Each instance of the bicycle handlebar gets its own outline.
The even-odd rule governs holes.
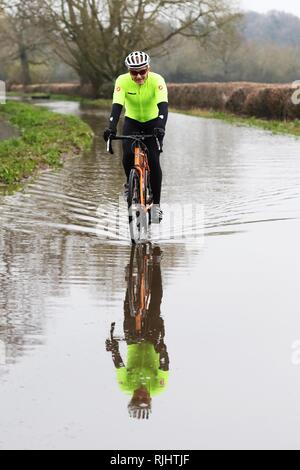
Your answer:
[[[107,142],[107,150],[110,154],[114,154],[114,152],[112,146],[112,141],[115,140],[124,140],[143,141],[146,139],[150,138],[155,137],[158,148],[160,152],[162,150],[161,145],[157,136],[153,134],[149,135],[143,134],[135,134],[133,135],[126,135],[128,136],[120,135],[110,136],[110,137]]]

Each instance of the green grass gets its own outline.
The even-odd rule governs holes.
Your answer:
[[[12,184],[17,183],[35,174],[40,170],[48,168],[57,168],[61,167],[65,158],[82,152],[90,147],[92,142],[93,134],[89,126],[82,121],[77,117],[57,114],[35,106],[16,102],[10,102],[0,106],[0,116],[4,118],[17,128],[22,135],[18,138],[14,138],[6,140],[0,142],[0,184]]]
[[[199,109],[185,110],[181,110],[173,108],[171,111],[183,114],[195,116],[204,118],[221,120],[229,123],[235,125],[258,128],[270,131],[275,134],[285,134],[289,135],[300,136],[300,120],[286,121],[280,121],[274,120],[260,119],[253,117],[244,117],[235,115],[228,113],[206,110]]]

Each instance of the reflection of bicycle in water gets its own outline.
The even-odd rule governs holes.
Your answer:
[[[135,319],[135,333],[142,335],[142,328],[143,324],[146,320],[147,312],[151,303],[152,270],[153,260],[151,250],[148,245],[145,245],[132,250],[131,255],[130,263],[128,267],[127,277],[128,285],[128,306],[131,318]],[[160,252],[154,255],[154,260],[160,259]]]
[[[127,288],[124,306],[124,338],[116,338],[114,334],[115,324],[111,325],[110,339],[106,340],[106,349],[112,352],[113,361],[117,371],[117,378],[121,390],[131,395],[131,400],[128,406],[130,416],[139,419],[148,418],[151,411],[151,403],[152,397],[159,394],[166,388],[169,368],[169,359],[167,349],[164,340],[165,333],[163,320],[161,316],[161,303],[163,294],[160,263],[161,259],[161,251],[159,247],[154,247],[150,244],[145,244],[132,247],[130,263],[126,271],[127,279]],[[127,344],[127,366],[123,362],[119,349],[119,342],[124,340]]]

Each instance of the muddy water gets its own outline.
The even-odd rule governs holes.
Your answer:
[[[165,176],[163,195],[165,223],[150,234],[153,245],[133,253],[129,243],[125,205],[120,197],[123,175],[118,145],[114,157],[108,156],[99,135],[106,122],[106,112],[78,108],[78,103],[46,103],[56,111],[79,114],[94,129],[96,136],[91,153],[68,161],[62,171],[45,173],[17,194],[0,198],[0,414],[0,449],[101,449],[300,448],[299,430],[300,420],[300,336],[299,293],[300,257],[299,253],[300,179],[299,139],[275,136],[258,130],[235,127],[219,122],[171,114],[162,162]],[[137,419],[137,413],[124,389],[134,389],[132,376],[125,368],[130,348],[141,345],[157,352],[157,368],[139,371],[147,384],[152,373],[152,401],[148,419]],[[143,280],[148,288],[147,321],[140,332],[133,315]],[[139,360],[127,367],[138,369]]]

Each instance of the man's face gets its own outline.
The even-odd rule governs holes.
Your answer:
[[[150,68],[149,67],[145,67],[139,70],[129,70],[129,72],[133,81],[137,84],[139,85],[143,85],[145,82],[147,80]]]

